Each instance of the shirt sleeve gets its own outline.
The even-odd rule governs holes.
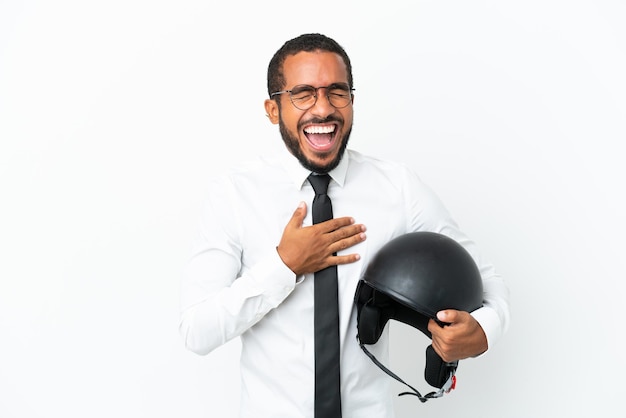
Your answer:
[[[485,333],[488,344],[488,350],[494,346],[509,327],[510,318],[509,295],[509,290],[504,280],[496,271],[493,265],[484,258],[475,242],[470,239],[459,227],[437,195],[414,174],[407,169],[406,176],[406,183],[407,187],[406,196],[411,196],[406,200],[409,223],[408,230],[425,230],[444,234],[456,240],[468,251],[478,266],[483,282],[483,306],[471,313],[480,325]]]
[[[180,291],[181,311],[179,330],[186,347],[197,354],[206,354],[230,340],[240,335],[260,320],[263,316],[276,307],[291,293],[296,284],[295,275],[282,261],[275,248],[268,248],[265,256],[257,263],[244,269],[241,262],[242,254],[242,247],[240,243],[236,210],[232,197],[233,188],[223,181],[214,181],[210,186],[211,193],[207,198],[200,217],[200,228],[194,243],[191,256],[183,272]]]

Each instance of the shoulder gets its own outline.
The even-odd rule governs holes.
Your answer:
[[[233,185],[252,182],[262,182],[264,178],[271,178],[274,176],[280,176],[283,170],[283,167],[278,156],[272,155],[267,156],[259,156],[244,160],[239,161],[222,171],[215,174],[211,179],[211,183],[215,185],[218,184],[225,185],[229,184]]]
[[[396,184],[400,183],[411,182],[420,182],[419,178],[415,170],[405,163],[400,161],[382,158],[364,154],[360,152],[351,149],[347,151],[350,161],[350,170],[360,175],[368,177],[381,176]]]

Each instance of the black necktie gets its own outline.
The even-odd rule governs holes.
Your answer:
[[[338,292],[337,281],[337,266],[333,265],[314,273],[314,310],[315,344],[315,418],[341,418],[340,374]],[[329,175],[313,175],[309,175],[309,181],[315,191],[315,195],[312,205],[312,216],[314,225],[333,218],[331,201],[327,194],[327,190],[330,179]]]

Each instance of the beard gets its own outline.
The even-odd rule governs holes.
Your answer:
[[[283,141],[291,154],[295,156],[296,158],[304,168],[318,174],[325,174],[331,171],[338,166],[342,159],[348,144],[352,128],[351,126],[340,139],[341,144],[338,152],[334,159],[325,165],[320,165],[313,162],[307,158],[302,151],[298,138],[291,134],[284,124],[281,116],[279,122],[279,128]],[[322,121],[315,121],[318,123],[328,122],[335,119],[329,119]]]

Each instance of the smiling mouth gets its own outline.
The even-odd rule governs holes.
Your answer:
[[[306,126],[303,130],[305,136],[309,144],[315,149],[321,151],[325,151],[332,147],[338,126],[334,124],[329,124],[327,125],[314,125]]]

